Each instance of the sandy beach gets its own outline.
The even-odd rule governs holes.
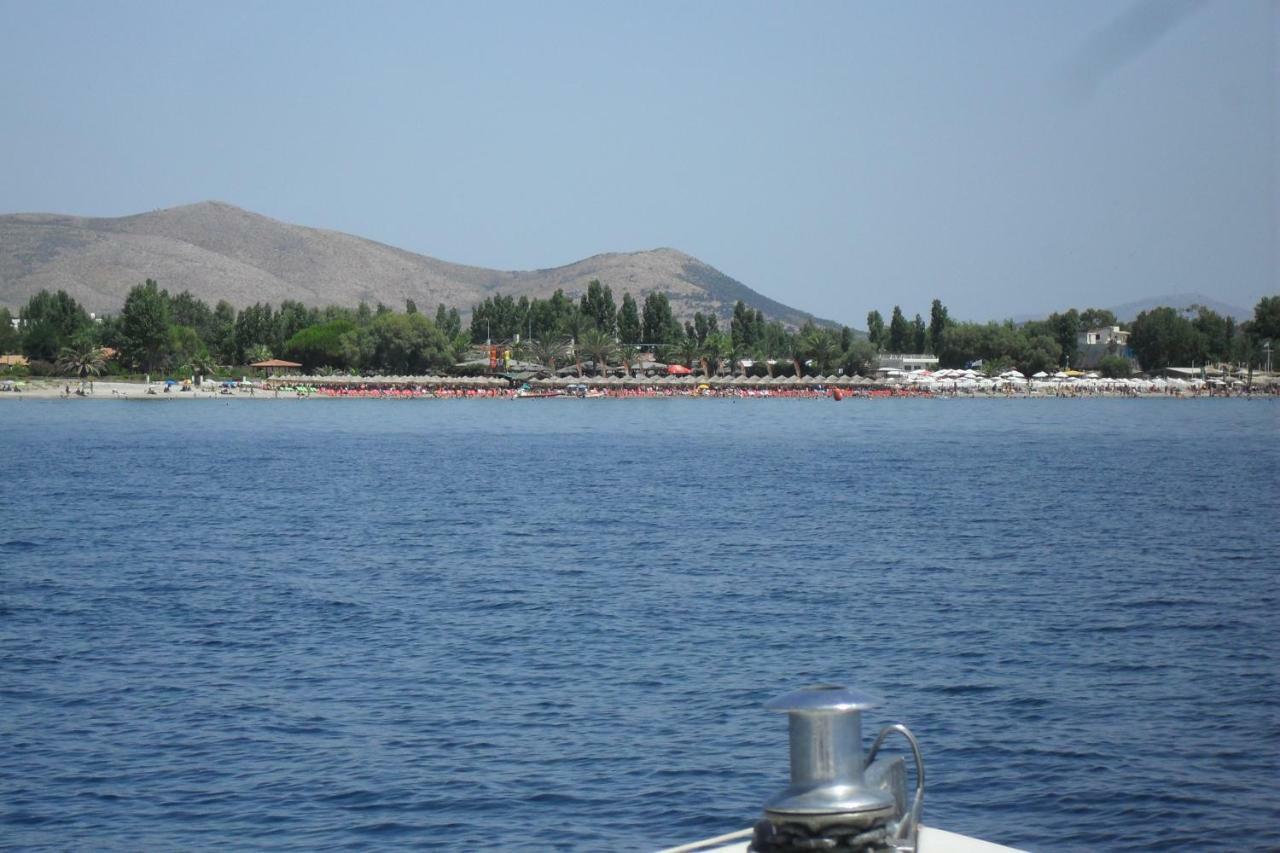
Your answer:
[[[171,386],[171,390],[166,393],[164,383],[151,382],[150,386],[142,382],[108,381],[93,381],[91,392],[88,382],[83,385],[76,381],[45,379],[25,379],[25,386],[18,386],[17,390],[0,392],[0,399],[48,399],[52,398],[89,399],[153,398],[168,399],[274,399],[274,392],[257,389],[251,394],[247,391],[238,391],[223,395],[218,385],[207,383],[200,388],[182,392],[179,386]]]
[[[27,379],[19,387],[0,382],[0,400],[47,399],[89,400],[204,401],[351,398],[406,399],[422,398],[441,399],[475,398],[510,399],[521,397],[519,390],[475,379],[437,380],[430,385],[372,378],[366,381],[353,379],[339,384],[312,383],[300,391],[291,383],[266,381],[229,388],[213,381],[187,389],[158,382],[96,381],[91,385],[52,379]],[[1259,383],[1250,395],[1244,388],[1182,387],[1100,387],[1068,386],[1064,388],[1009,388],[974,391],[913,386],[884,385],[839,390],[821,385],[767,389],[738,387],[676,386],[661,382],[622,387],[585,381],[590,393],[561,392],[560,397],[580,396],[631,399],[695,397],[787,399],[908,397],[992,399],[1017,398],[1041,399],[1067,397],[1078,398],[1118,397],[1143,398],[1276,397],[1280,385]]]

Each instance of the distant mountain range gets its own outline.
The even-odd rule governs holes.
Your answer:
[[[1229,304],[1200,293],[1180,293],[1163,295],[1112,306],[1101,306],[1115,314],[1118,321],[1125,323],[1133,321],[1139,313],[1159,307],[1170,307],[1181,310],[1197,305],[1206,307],[1221,315],[1234,317],[1238,323],[1253,317],[1253,309]],[[1028,314],[1014,317],[1014,321],[1019,323],[1044,319],[1048,314]],[[1079,305],[1075,307],[1081,310],[1087,307],[1101,307]]]
[[[493,294],[547,298],[558,288],[575,299],[593,278],[611,287],[619,303],[624,290],[640,301],[651,291],[666,291],[676,316],[689,319],[697,311],[728,316],[737,299],[792,327],[809,320],[827,322],[764,296],[697,259],[673,249],[601,254],[555,269],[508,272],[454,264],[343,233],[288,224],[223,203],[207,202],[119,218],[91,218],[45,214],[0,215],[0,304],[16,310],[41,289],[65,290],[91,312],[108,313],[119,311],[130,288],[150,277],[172,293],[188,290],[211,304],[224,299],[239,309],[257,302],[276,303],[290,298],[312,306],[384,303],[400,310],[410,298],[423,310],[432,310],[439,302],[464,312]]]
[[[1140,313],[1157,307],[1166,306],[1181,310],[1193,305],[1198,305],[1206,307],[1220,315],[1233,317],[1239,322],[1252,318],[1254,314],[1253,308],[1232,305],[1198,293],[1184,293],[1180,294],[1170,294],[1153,298],[1127,303],[1109,308],[1121,322],[1130,322]]]

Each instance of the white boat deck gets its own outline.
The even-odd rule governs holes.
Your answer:
[[[997,844],[922,825],[919,834],[918,853],[1026,853],[1018,849]],[[752,831],[748,829],[715,838],[663,850],[658,853],[747,853]]]

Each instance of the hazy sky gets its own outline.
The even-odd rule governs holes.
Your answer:
[[[1263,295],[1280,292],[1280,1],[1029,2],[559,2],[82,2],[0,0],[0,210],[114,216],[215,198],[286,221],[346,231],[455,262],[509,269],[556,267],[596,253],[673,246],[694,255],[764,294],[825,317],[863,326],[869,308],[925,313],[936,296],[960,319],[988,319],[1194,290],[1249,308]]]

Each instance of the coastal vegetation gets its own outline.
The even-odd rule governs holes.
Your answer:
[[[1131,323],[1120,323],[1111,311],[1094,308],[1051,313],[1046,319],[1017,323],[1012,321],[981,323],[952,321],[940,300],[934,300],[927,326],[919,314],[909,322],[899,306],[894,306],[888,325],[878,310],[870,312],[867,319],[869,340],[882,352],[936,354],[941,368],[961,368],[980,363],[989,375],[1014,367],[1028,375],[1062,369],[1080,364],[1079,340],[1081,333],[1092,329],[1118,327],[1129,332],[1129,347],[1143,371],[1158,371],[1173,365],[1189,366],[1223,362],[1256,366],[1263,364],[1265,343],[1280,340],[1280,295],[1260,299],[1253,318],[1242,323],[1197,304],[1186,308],[1160,307],[1139,313]],[[1121,346],[1113,345],[1098,367],[1107,378],[1123,378],[1133,369]]]
[[[943,369],[979,365],[990,375],[1015,367],[1027,375],[1079,365],[1079,336],[1084,330],[1122,326],[1129,334],[1129,348],[1143,370],[1218,362],[1261,365],[1268,342],[1280,339],[1280,295],[1260,299],[1251,318],[1241,323],[1198,305],[1185,310],[1165,306],[1140,313],[1132,323],[1122,325],[1109,310],[1069,310],[1036,321],[976,323],[953,320],[940,300],[932,300],[927,321],[918,313],[911,319],[896,305],[887,324],[879,311],[869,312],[866,333],[810,322],[791,328],[738,300],[727,318],[700,310],[681,322],[665,292],[649,291],[640,302],[627,291],[617,300],[611,287],[594,279],[576,301],[559,289],[545,299],[494,294],[475,305],[465,328],[458,310],[441,304],[430,317],[408,299],[402,311],[383,305],[309,307],[295,300],[237,308],[223,300],[212,306],[186,291],[173,295],[151,279],[130,289],[120,314],[95,320],[65,291],[40,291],[22,308],[20,329],[7,309],[0,309],[0,352],[24,354],[32,372],[89,379],[100,374],[159,373],[218,375],[271,357],[294,360],[308,373],[416,374],[488,369],[491,346],[501,350],[504,368],[508,358],[551,371],[571,365],[578,376],[620,368],[630,372],[651,363],[676,364],[705,375],[728,372],[762,376],[844,373],[870,375],[885,353],[934,354]],[[1114,344],[1098,366],[1104,377],[1127,377],[1134,365]]]

